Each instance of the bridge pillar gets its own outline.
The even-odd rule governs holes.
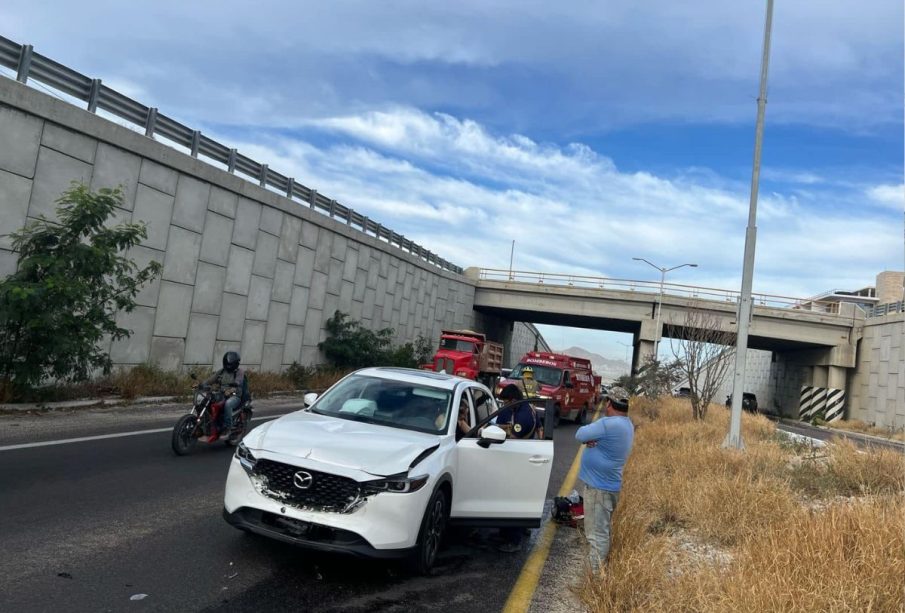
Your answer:
[[[831,365],[827,367],[827,387],[829,388],[846,390],[847,373],[845,368]]]
[[[636,374],[639,370],[646,362],[649,356],[654,356],[655,346],[654,341],[644,339],[636,337],[634,344],[632,363],[632,374]]]
[[[827,387],[828,371],[827,373],[828,366],[815,365],[811,367],[811,376],[810,378],[812,386],[824,388]]]

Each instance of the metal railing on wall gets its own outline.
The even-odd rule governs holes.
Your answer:
[[[901,313],[905,313],[905,300],[896,302],[872,306],[866,313],[867,317],[879,317],[891,314]]]
[[[479,280],[531,283],[540,285],[626,291],[643,293],[658,294],[661,289],[661,282],[565,274],[482,268],[479,272]],[[752,293],[752,299],[755,305],[776,308],[786,308],[830,314],[838,314],[838,303],[813,301],[798,298],[758,293]],[[673,295],[687,298],[737,303],[740,297],[740,291],[687,285],[666,282],[662,284],[663,295]]]
[[[187,149],[192,157],[209,160],[224,165],[231,174],[240,173],[255,180],[261,187],[271,189],[294,201],[307,204],[309,208],[344,222],[350,226],[399,248],[432,265],[459,274],[463,272],[462,268],[455,265],[368,217],[270,168],[265,164],[256,161],[159,112],[157,108],[146,106],[104,85],[100,79],[93,79],[35,52],[32,45],[21,45],[0,35],[0,65],[16,71],[16,79],[24,85],[31,79],[85,103],[88,111],[93,113],[102,110],[141,128],[148,138],[162,137]]]

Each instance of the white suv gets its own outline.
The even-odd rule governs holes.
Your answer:
[[[229,523],[241,529],[315,549],[346,552],[369,557],[409,557],[418,571],[427,572],[433,564],[448,523],[501,527],[535,527],[540,525],[553,458],[553,440],[507,439],[503,430],[490,423],[499,408],[487,388],[479,383],[441,373],[397,368],[368,368],[346,376],[305,409],[256,427],[238,447],[227,477],[224,516]],[[456,431],[460,404],[466,406],[471,430],[464,435]]]

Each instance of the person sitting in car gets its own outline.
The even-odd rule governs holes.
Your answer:
[[[467,398],[463,395],[460,402],[457,419],[456,434],[456,440],[459,440],[465,436],[472,428],[469,415],[469,406]]]
[[[505,405],[496,416],[496,424],[504,430],[509,438],[522,439],[543,438],[543,425],[537,412],[530,402],[525,400],[519,387],[514,384],[508,384],[501,390],[499,397]]]

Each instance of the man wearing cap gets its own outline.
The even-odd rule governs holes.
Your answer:
[[[606,416],[577,430],[576,439],[587,446],[582,456],[579,477],[584,483],[584,529],[590,547],[589,558],[591,569],[594,573],[599,573],[610,549],[612,514],[616,507],[621,489],[623,468],[631,450],[635,428],[627,415],[629,406],[627,398],[610,392],[606,401]]]

